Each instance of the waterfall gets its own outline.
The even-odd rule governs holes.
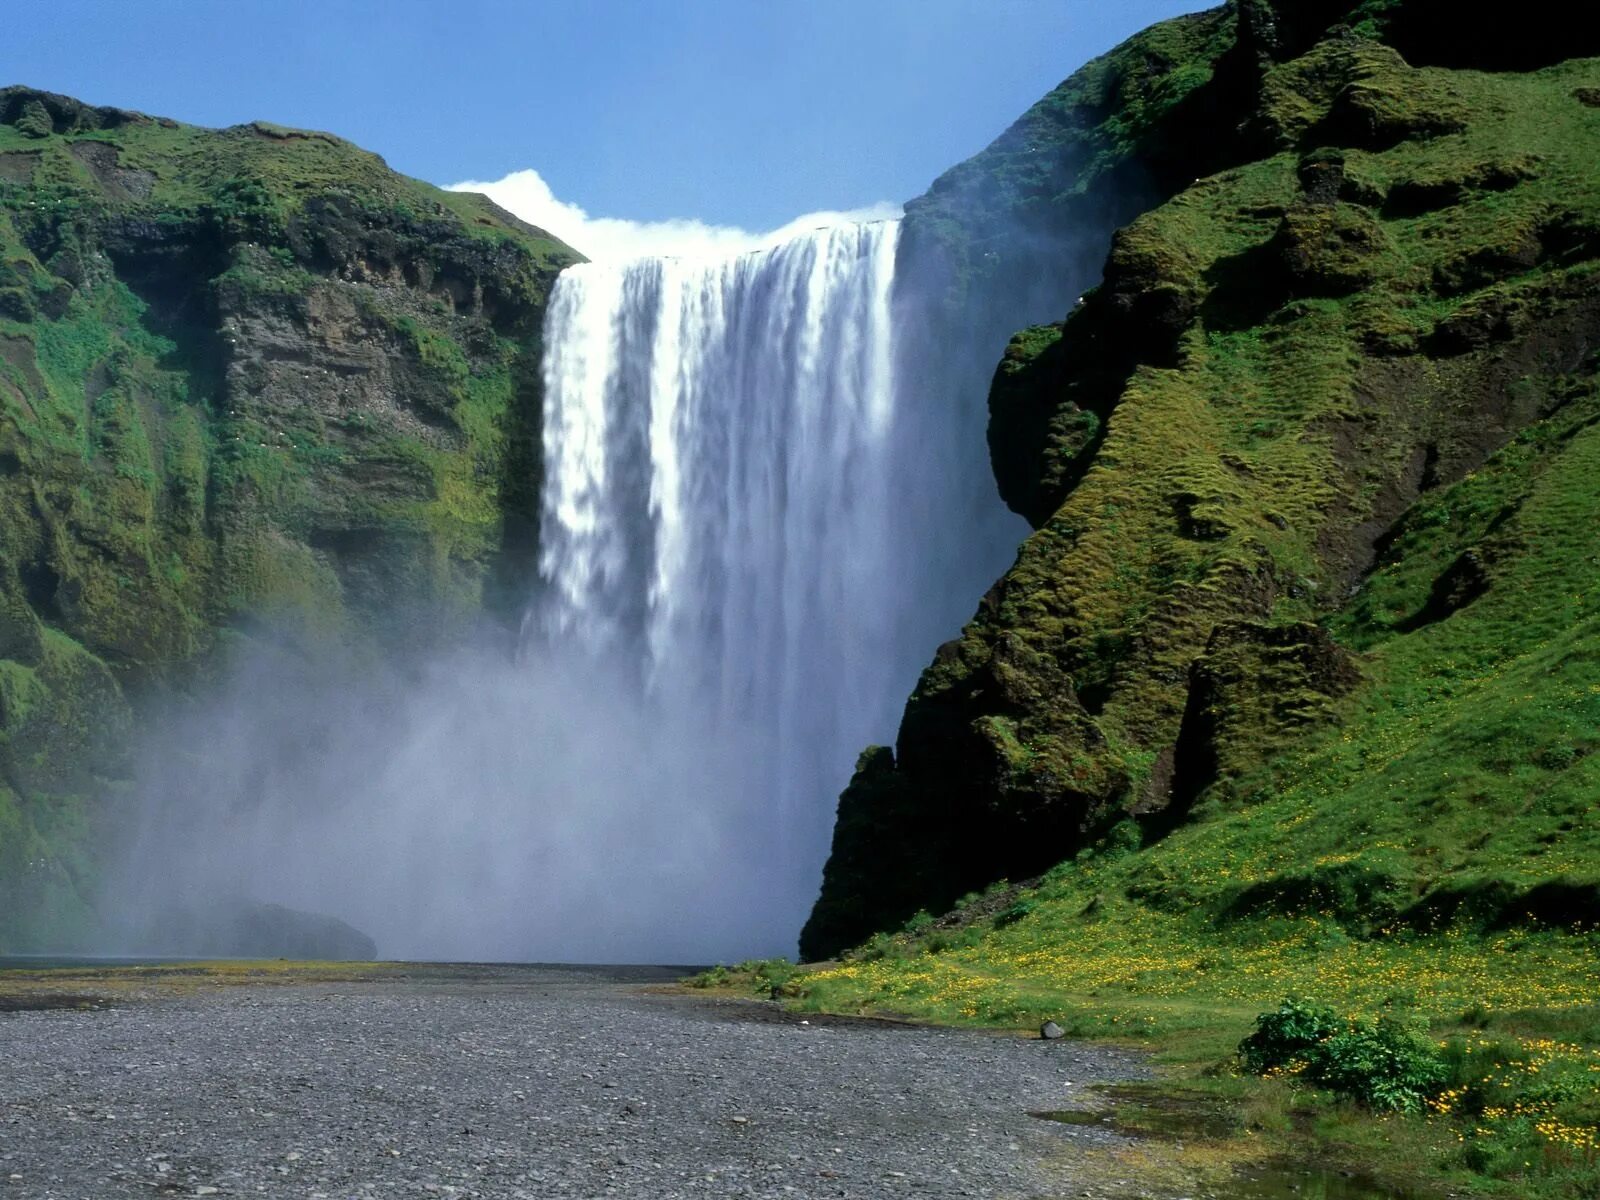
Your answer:
[[[372,936],[383,956],[461,960],[706,962],[789,952],[818,888],[837,799],[863,746],[892,741],[902,703],[938,643],[954,634],[1017,544],[1019,524],[997,502],[984,450],[982,380],[955,376],[895,335],[923,319],[895,273],[899,224],[891,221],[822,228],[770,248],[716,259],[664,258],[571,267],[558,278],[546,315],[540,556],[518,655],[493,638],[401,664],[300,664],[264,649],[232,670],[218,694],[174,717],[165,736],[146,739],[140,828],[105,902],[130,923],[124,946],[212,954],[215,941],[178,941],[167,912],[208,915],[219,897],[240,896],[339,917]]]
[[[770,248],[715,260],[662,258],[569,267],[555,285],[545,329],[541,593],[531,613],[531,637],[540,646],[599,657],[632,676],[647,704],[691,726],[709,753],[730,755],[743,765],[725,783],[735,796],[685,795],[664,779],[662,801],[693,820],[714,811],[741,828],[736,854],[763,865],[779,910],[768,918],[782,937],[792,936],[816,892],[838,795],[864,745],[892,741],[903,700],[936,644],[953,634],[1011,545],[984,537],[1000,518],[983,454],[981,393],[957,398],[965,412],[897,394],[894,273],[899,221],[825,227]]]
[[[533,616],[539,638],[570,641],[635,667],[643,690],[659,703],[699,713],[710,735],[746,739],[746,752],[765,763],[752,804],[771,806],[787,867],[816,873],[838,786],[865,737],[885,738],[885,672],[906,597],[896,589],[891,298],[897,221],[825,228],[775,247],[721,260],[663,259],[572,267],[558,279],[546,323],[542,596]]]

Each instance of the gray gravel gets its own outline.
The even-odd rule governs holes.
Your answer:
[[[1141,1075],[1131,1056],[1080,1044],[858,1022],[804,1021],[764,1004],[652,993],[643,986],[675,977],[665,969],[517,968],[420,969],[404,978],[356,983],[231,988],[92,1012],[46,1011],[0,1015],[0,1199],[190,1195],[304,1197],[853,1197],[1078,1196],[1071,1149],[1113,1137],[1107,1131],[1036,1121],[1027,1112],[1070,1107],[1090,1082]]]

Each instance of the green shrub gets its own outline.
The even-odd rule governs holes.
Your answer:
[[[1294,1070],[1306,1061],[1311,1051],[1340,1030],[1341,1024],[1332,1008],[1289,997],[1275,1012],[1262,1014],[1257,1018],[1255,1030],[1240,1043],[1238,1050],[1248,1069],[1255,1074],[1265,1074],[1273,1070]]]
[[[731,978],[730,970],[725,965],[719,964],[687,978],[684,982],[686,986],[694,988],[719,988],[729,985]]]
[[[1239,1054],[1253,1074],[1294,1073],[1315,1085],[1378,1111],[1416,1112],[1445,1083],[1451,1072],[1438,1048],[1420,1032],[1403,1021],[1387,1015],[1373,1023],[1339,1019],[1331,1008],[1290,998],[1275,1011],[1259,1016],[1254,1032],[1240,1043]]]
[[[729,966],[719,964],[684,981],[687,986],[698,988],[734,988],[764,997],[777,995],[796,973],[796,964],[786,959],[774,958],[765,960],[748,960]]]
[[[20,114],[13,123],[19,132],[30,138],[43,138],[51,135],[54,130],[54,124],[49,112],[38,99],[28,99],[22,107]]]
[[[736,965],[734,971],[750,977],[755,991],[774,994],[791,980],[797,969],[796,964],[786,958],[773,958],[762,960],[747,960]]]
[[[1104,849],[1107,854],[1120,855],[1140,850],[1143,843],[1143,831],[1138,822],[1130,817],[1118,822],[1109,829],[1104,839]]]
[[[913,936],[924,934],[934,926],[935,918],[930,912],[923,910],[915,914],[905,922],[904,931]]]
[[[1322,1042],[1310,1055],[1307,1075],[1320,1085],[1377,1111],[1419,1112],[1425,1098],[1437,1091],[1448,1073],[1436,1047],[1425,1036],[1398,1019],[1386,1015],[1371,1025],[1353,1021],[1348,1029]]]
[[[1035,901],[1031,899],[1024,899],[1016,902],[999,912],[994,919],[995,928],[1003,928],[1023,919],[1032,913],[1037,906]]]

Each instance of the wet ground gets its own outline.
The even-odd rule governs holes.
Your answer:
[[[1186,1200],[1414,1200],[1350,1172],[1255,1160],[1244,1169],[1172,1170],[1172,1147],[1224,1146],[1239,1133],[1230,1113],[1167,1090],[1129,1083],[1149,1074],[1136,1054],[1077,1042],[912,1026],[892,1021],[795,1015],[773,1004],[686,991],[675,984],[686,968],[651,968],[0,960],[0,1200],[195,1195],[318,1198],[445,1197],[977,1197]]]
[[[1149,1086],[1112,1085],[1095,1091],[1095,1107],[1036,1111],[1029,1115],[1052,1124],[1110,1131],[1131,1139],[1204,1145],[1226,1143],[1240,1132],[1233,1113],[1213,1103],[1188,1102],[1172,1092]],[[1189,1200],[1424,1200],[1423,1195],[1343,1168],[1324,1168],[1299,1162],[1269,1159],[1238,1166],[1224,1183],[1196,1183],[1178,1190]]]

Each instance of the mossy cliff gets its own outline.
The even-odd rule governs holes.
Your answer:
[[[907,238],[958,305],[992,290],[1075,297],[1085,282],[1072,228],[1116,227],[1100,280],[1061,322],[1018,333],[998,367],[991,395],[990,450],[1001,494],[1036,529],[959,638],[940,649],[909,702],[895,747],[868,750],[840,806],[832,860],[801,950],[820,958],[999,880],[1035,877],[1131,822],[1113,841],[1152,840],[1275,806],[1322,816],[1250,865],[1259,884],[1310,870],[1329,834],[1378,878],[1386,911],[1443,912],[1456,894],[1493,895],[1508,914],[1528,891],[1559,878],[1585,894],[1595,875],[1581,813],[1599,788],[1589,751],[1600,712],[1589,682],[1600,649],[1591,436],[1600,396],[1600,63],[1594,35],[1537,3],[1511,29],[1462,20],[1434,0],[1305,3],[1246,1],[1156,27],[1080,71],[991,148],[908,207]],[[1156,891],[1183,887],[1156,847],[1142,853]]]
[[[333,642],[362,654],[421,645],[508,610],[525,581],[536,534],[539,334],[544,301],[556,272],[579,256],[477,196],[448,193],[390,172],[379,158],[331,136],[257,124],[212,131],[17,87],[0,90],[0,950],[63,932],[31,926],[30,912],[72,913],[87,870],[81,834],[126,768],[127,736],[147,696],[188,683],[232,644],[261,636],[308,653]]]

